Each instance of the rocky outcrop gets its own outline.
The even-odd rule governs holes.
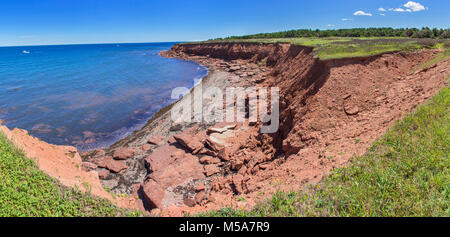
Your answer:
[[[187,153],[183,150],[171,145],[165,145],[160,147],[145,159],[147,166],[151,172],[149,176],[147,176],[146,180],[141,186],[142,192],[144,195],[146,203],[150,208],[158,208],[163,209],[171,205],[176,205],[189,198],[189,192],[194,191],[182,189],[190,183],[204,178],[204,167],[199,163],[198,158],[189,153]],[[175,190],[172,195],[168,194],[168,189]]]
[[[175,135],[173,136],[178,143],[179,143],[186,148],[186,149],[194,154],[197,154],[204,146],[202,142],[196,139],[194,139],[192,138],[192,134],[182,133],[181,134]]]
[[[132,157],[136,154],[136,149],[134,148],[121,148],[123,149],[116,150],[113,155],[113,158],[119,160],[124,160],[128,159]]]
[[[107,175],[103,173],[97,173],[97,164],[90,162],[83,162],[75,147],[67,146],[59,146],[48,144],[36,138],[29,135],[27,131],[19,129],[10,130],[0,124],[0,133],[5,134],[7,138],[11,140],[14,144],[25,152],[26,156],[35,160],[39,168],[48,175],[60,181],[62,185],[69,187],[76,188],[84,192],[89,192],[94,195],[108,199],[113,203],[121,207],[128,208],[135,208],[133,199],[121,198],[123,197],[115,198],[103,188],[98,177]]]
[[[163,144],[166,138],[160,135],[156,134],[152,136],[148,141],[148,143],[155,145],[159,145]]]
[[[119,173],[123,170],[127,169],[128,168],[124,161],[122,161],[114,160],[113,157],[109,156],[105,156],[102,161],[98,164],[98,167],[105,168],[110,171],[115,173]]]

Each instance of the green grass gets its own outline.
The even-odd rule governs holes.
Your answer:
[[[0,217],[52,217],[93,216],[133,216],[132,211],[120,209],[111,204],[108,200],[98,198],[88,194],[84,194],[78,190],[64,187],[56,180],[48,176],[36,167],[35,162],[26,157],[23,152],[15,147],[4,135],[0,133]]]
[[[362,37],[358,38],[344,37],[330,37],[326,38],[286,38],[264,39],[225,39],[205,41],[199,43],[212,43],[235,42],[277,43],[287,43],[313,47],[314,48],[315,56],[323,60],[358,57],[364,57],[376,55],[388,52],[403,51],[411,51],[426,48],[436,48],[438,44],[438,41],[433,39],[417,39],[398,37]],[[450,42],[449,40],[442,40],[445,42]]]
[[[435,58],[419,66],[416,70],[418,69],[422,69],[427,68],[435,64],[450,58],[450,39],[449,41],[445,41],[441,43],[436,44],[435,47],[436,48],[442,50],[442,52],[438,54]]]
[[[425,105],[419,107],[414,114],[408,116],[398,123],[376,142],[372,146],[364,156],[353,158],[347,167],[334,170],[329,176],[318,185],[308,187],[301,191],[286,193],[278,192],[270,199],[259,204],[251,211],[242,211],[229,208],[202,214],[202,216],[339,216],[343,217],[356,216],[362,217],[373,216],[379,217],[402,216],[450,216],[450,175],[449,171],[450,163],[450,88],[446,87]]]

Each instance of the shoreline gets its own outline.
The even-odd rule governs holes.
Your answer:
[[[245,210],[251,209],[258,201],[278,191],[300,190],[307,184],[317,184],[332,170],[346,166],[352,157],[364,154],[373,142],[396,122],[447,84],[449,59],[421,70],[410,71],[438,54],[430,49],[408,53],[393,53],[365,58],[322,61],[314,57],[308,48],[289,44],[220,44],[214,45],[190,44],[186,45],[174,45],[171,50],[160,52],[161,56],[190,60],[208,68],[208,74],[201,79],[202,90],[212,86],[224,89],[229,86],[246,87],[251,86],[280,87],[280,128],[276,134],[259,134],[260,123],[189,123],[175,124],[171,119],[170,110],[179,100],[161,109],[140,129],[106,149],[99,149],[81,154],[82,168],[97,175],[102,186],[112,193],[136,197],[134,201],[138,209],[165,216],[182,216],[186,213],[194,213],[220,209],[225,206]],[[195,86],[189,90],[191,95],[195,94]],[[203,98],[204,106],[208,107],[208,100]]]
[[[151,125],[152,122],[159,119],[161,117],[165,115],[173,106],[179,102],[182,98],[180,98],[180,99],[165,106],[153,114],[140,128],[135,130],[128,135],[123,137],[107,147],[101,147],[84,151],[85,152],[89,153],[94,151],[98,149],[112,149],[119,146],[119,144],[123,144],[125,140],[133,140],[132,137],[137,135],[142,130]],[[211,73],[211,69],[208,66],[204,65],[192,60],[178,59],[181,60],[194,62],[200,66],[206,68],[206,75],[200,78],[198,83],[202,83],[208,78]],[[164,50],[159,52],[158,53],[159,56],[165,58],[162,54],[163,53],[170,50]],[[196,84],[194,84],[191,89],[189,87],[190,93],[194,89]],[[196,81],[195,77],[193,80]]]
[[[168,110],[176,104],[179,100],[178,99],[177,101],[170,103],[157,111],[151,116],[149,118],[145,119],[144,118],[145,122],[135,124],[135,125],[131,126],[137,128],[135,129],[130,129],[128,132],[124,133],[128,135],[123,135],[119,137],[122,137],[111,144],[107,146],[102,146],[94,148],[82,149],[78,149],[80,153],[90,153],[96,151],[94,150],[102,149],[107,150],[117,146],[117,144],[123,143],[122,142],[122,140],[128,140],[130,136],[131,137],[137,135],[135,134],[140,132],[139,131],[143,129],[147,126],[153,121],[157,119],[160,115],[161,116]],[[206,69],[206,74],[204,75],[199,79],[193,78],[194,84],[197,79],[200,83],[210,74],[210,70],[208,67],[197,62],[192,60],[178,59],[180,60],[193,62],[197,64],[198,66],[203,67]],[[158,56],[162,57],[167,59],[167,57],[162,56],[161,53],[165,52],[170,50],[165,50],[158,52]],[[195,86],[195,84],[189,89],[192,90]]]

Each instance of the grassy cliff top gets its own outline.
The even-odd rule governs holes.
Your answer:
[[[344,58],[363,57],[376,55],[389,52],[402,51],[411,51],[426,48],[446,48],[446,49],[450,48],[450,39],[444,39],[439,40],[433,39],[421,39],[401,37],[317,37],[305,37],[301,38],[272,38],[268,39],[264,38],[260,39],[222,39],[188,43],[184,44],[201,43],[240,43],[244,42],[263,43],[287,43],[305,46],[313,47],[316,57],[325,60]]]

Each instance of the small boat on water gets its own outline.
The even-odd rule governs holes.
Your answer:
[[[24,50],[21,52],[24,54],[29,54],[31,52]]]

